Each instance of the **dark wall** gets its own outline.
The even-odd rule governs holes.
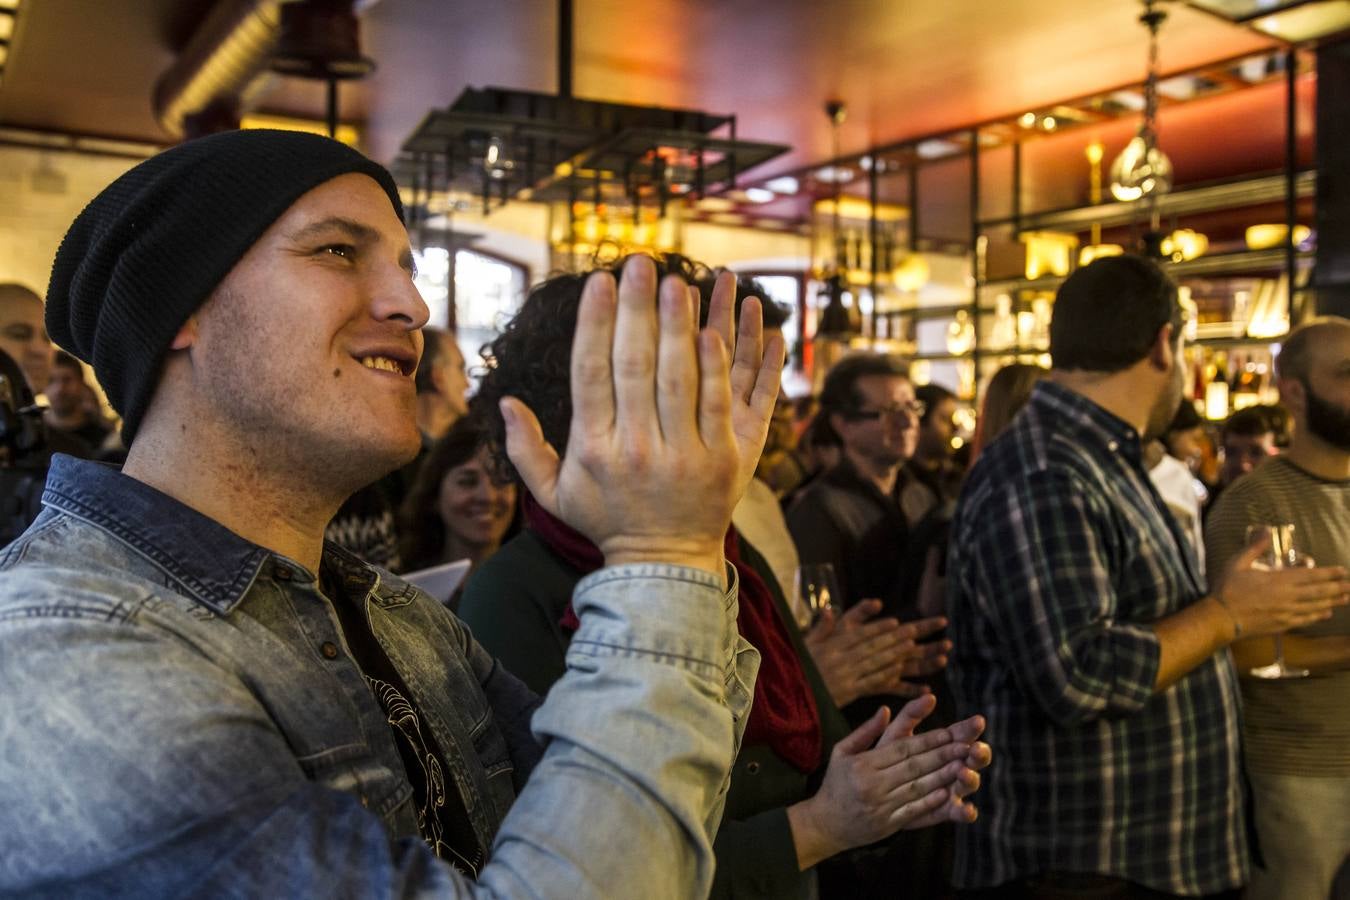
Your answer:
[[[1350,39],[1319,48],[1317,52],[1318,89],[1316,122],[1318,179],[1316,224],[1317,238],[1315,281],[1318,313],[1350,317]]]

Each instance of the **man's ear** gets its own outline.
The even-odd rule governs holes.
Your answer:
[[[1307,389],[1299,378],[1279,378],[1277,384],[1281,403],[1291,412],[1297,411],[1301,412],[1306,409]]]
[[[1174,362],[1179,364],[1176,337],[1171,323],[1167,323],[1159,329],[1151,346],[1147,357],[1151,366],[1161,372],[1169,371]]]
[[[187,319],[177,332],[169,347],[170,350],[186,350],[194,346],[197,339],[197,319],[195,314]]]
[[[848,421],[845,416],[838,412],[831,412],[828,416],[828,421],[835,434],[842,436],[848,424]]]

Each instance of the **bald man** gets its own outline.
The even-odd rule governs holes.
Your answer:
[[[34,392],[42,392],[47,385],[54,350],[44,326],[44,309],[41,297],[32,290],[18,283],[0,283],[0,348],[18,363]]]

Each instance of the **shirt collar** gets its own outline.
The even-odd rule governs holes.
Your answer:
[[[42,503],[98,527],[146,557],[169,577],[174,588],[225,615],[244,597],[268,559],[276,558],[278,570],[286,569],[285,579],[313,580],[303,567],[245,539],[214,520],[112,466],[58,454],[53,457]]]
[[[1136,464],[1142,464],[1142,444],[1138,431],[1130,424],[1076,391],[1054,382],[1044,380],[1036,384],[1029,403],[1054,423],[1055,427],[1071,432],[1081,439],[1094,443],[1111,453],[1120,453]]]

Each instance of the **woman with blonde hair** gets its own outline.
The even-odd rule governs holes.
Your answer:
[[[1013,363],[1000,368],[989,381],[978,419],[971,457],[972,464],[986,446],[1005,430],[1029,399],[1036,384],[1049,374],[1047,370],[1037,365],[1021,363]]]

